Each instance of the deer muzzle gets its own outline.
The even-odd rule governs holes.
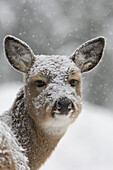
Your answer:
[[[53,106],[52,111],[53,115],[55,114],[64,115],[68,115],[66,114],[71,113],[69,112],[74,110],[74,105],[72,101],[66,97],[61,97],[63,98],[58,98],[60,99],[56,100]]]

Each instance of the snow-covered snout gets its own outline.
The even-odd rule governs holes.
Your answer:
[[[16,38],[11,36],[7,36],[5,40],[5,52],[8,59],[11,65],[17,70],[25,73],[25,79],[26,83],[25,88],[26,108],[29,114],[36,124],[38,123],[43,127],[58,127],[67,126],[73,122],[81,111],[81,77],[82,73],[87,72],[91,70],[98,64],[101,59],[103,52],[105,41],[103,37],[99,37],[88,42],[79,47],[71,56],[47,55],[49,56],[43,55],[39,55],[35,56],[29,46]]]

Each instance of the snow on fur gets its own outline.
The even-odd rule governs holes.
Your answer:
[[[23,154],[24,152],[24,151],[20,145],[18,143],[15,137],[12,133],[9,127],[4,123],[0,121],[0,144],[3,144],[1,145],[0,146],[3,148],[0,148],[0,155],[1,153],[2,157],[0,157],[0,165],[5,164],[7,161],[8,158],[8,162],[10,165],[13,159],[14,162],[14,165],[16,169],[17,170],[30,170],[28,166],[27,165],[28,161],[27,157]],[[12,160],[11,159],[12,156]]]

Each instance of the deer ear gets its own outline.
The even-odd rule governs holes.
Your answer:
[[[87,72],[93,69],[100,61],[102,57],[104,49],[105,43],[105,39],[103,37],[99,37],[95,39],[93,39],[87,42],[78,48],[77,49],[71,57],[71,58],[75,63],[79,69],[80,69],[82,73],[85,72]]]
[[[22,41],[12,36],[6,36],[4,40],[4,44],[5,52],[7,58],[10,64],[17,70],[25,73],[28,72],[34,62],[34,55],[32,51],[28,45]]]

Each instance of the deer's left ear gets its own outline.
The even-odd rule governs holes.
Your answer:
[[[87,42],[78,48],[77,49],[71,57],[71,58],[75,63],[79,69],[80,69],[82,73],[85,72],[87,72],[91,70],[98,64],[102,57],[104,49],[105,43],[105,39],[103,37],[99,37],[95,39],[93,39]]]
[[[33,64],[35,59],[34,56],[33,52],[32,51],[28,45],[24,42],[20,40],[13,36],[9,35],[5,37],[4,42],[4,47],[6,56],[9,62],[13,67],[14,68],[19,71],[22,72],[27,73]]]

